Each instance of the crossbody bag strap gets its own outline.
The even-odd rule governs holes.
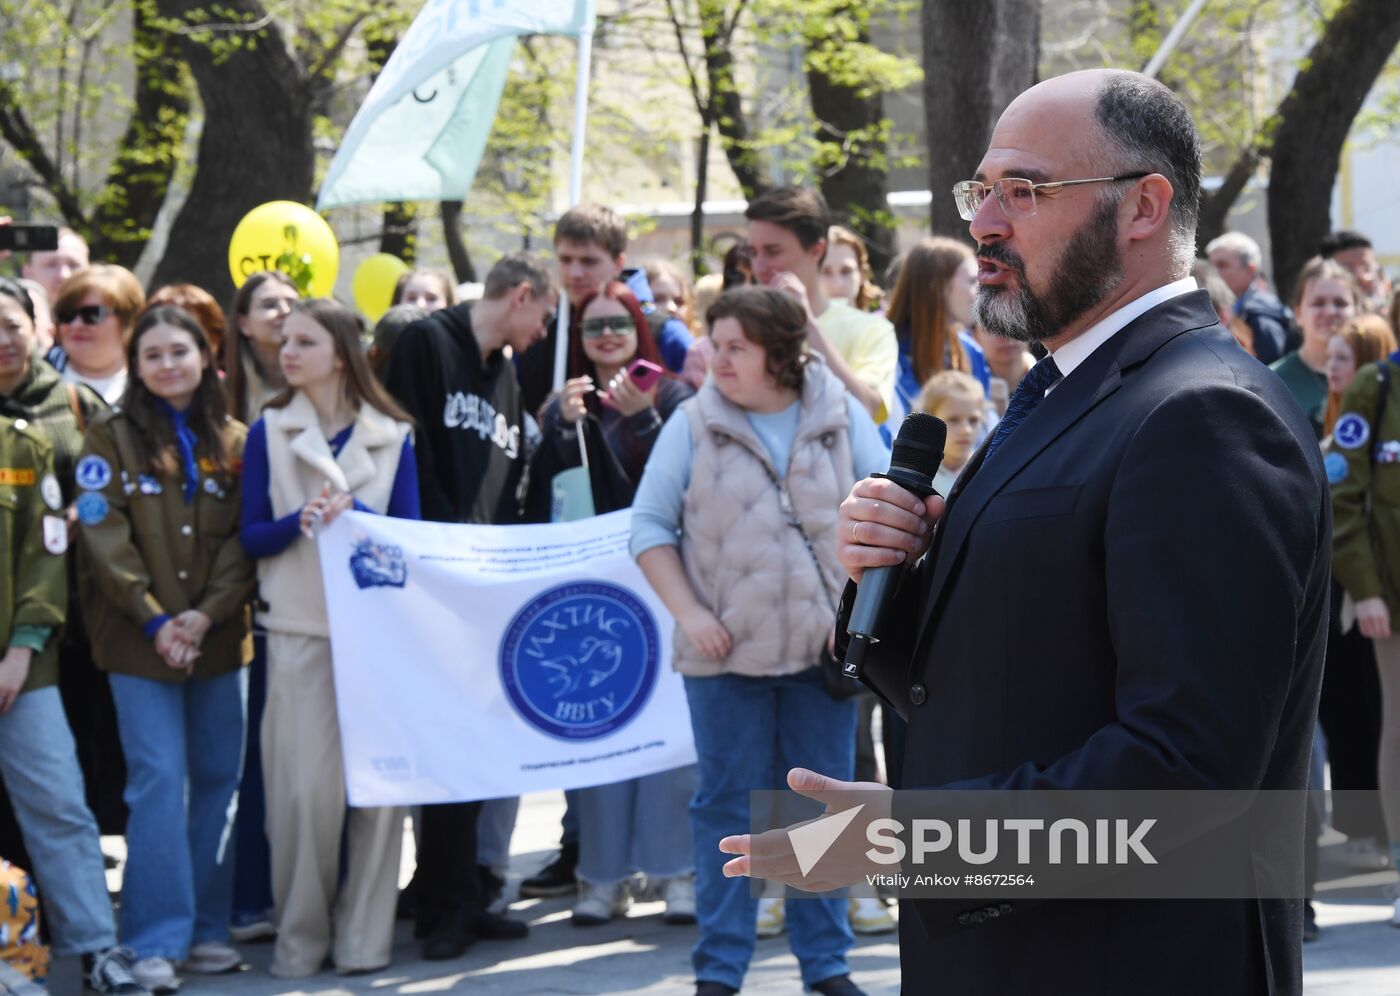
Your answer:
[[[1390,364],[1389,359],[1382,359],[1378,365],[1377,378],[1380,385],[1376,409],[1373,416],[1373,431],[1376,435],[1368,449],[1368,463],[1370,468],[1364,502],[1364,509],[1367,519],[1371,518],[1373,505],[1374,473],[1377,460],[1376,451],[1379,444],[1379,436],[1381,424],[1387,405],[1391,379]]]
[[[804,527],[796,512],[791,496],[784,483],[780,481],[768,465],[760,461],[778,494],[780,507],[786,518],[788,525],[796,529],[802,539],[816,570],[820,585],[828,603],[833,612],[837,612],[837,605],[831,594],[819,559]]]

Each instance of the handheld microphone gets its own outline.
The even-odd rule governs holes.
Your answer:
[[[932,481],[942,462],[948,426],[941,420],[924,412],[913,412],[906,416],[894,441],[889,471],[875,476],[890,480],[921,498],[935,494]],[[869,647],[878,641],[885,609],[897,588],[906,564],[865,569],[859,583],[848,626],[849,643],[842,670],[846,678],[859,679]]]

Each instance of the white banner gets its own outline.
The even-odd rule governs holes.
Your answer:
[[[682,681],[671,669],[672,620],[626,551],[632,512],[625,510],[577,522],[532,526],[472,526],[410,521],[348,511],[319,534],[349,799],[354,806],[402,805],[473,800],[608,783],[694,763],[695,753]]]

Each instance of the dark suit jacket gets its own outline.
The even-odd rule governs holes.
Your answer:
[[[1164,302],[1122,329],[1063,380],[985,465],[979,451],[954,490],[931,552],[902,586],[883,640],[872,649],[865,681],[909,720],[903,787],[1066,789],[1304,789],[1318,700],[1327,621],[1330,503],[1319,451],[1308,421],[1276,376],[1242,351],[1218,322],[1204,291]],[[900,926],[905,993],[1239,993],[1301,991],[1301,902],[1297,900],[1138,901],[1070,900],[1001,906],[1001,914],[968,918],[968,903],[905,900]]]

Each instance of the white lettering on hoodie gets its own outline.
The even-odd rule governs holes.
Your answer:
[[[444,425],[450,429],[462,429],[476,432],[481,439],[489,439],[504,452],[507,458],[513,460],[518,456],[520,443],[520,427],[510,426],[505,416],[497,412],[489,401],[475,394],[468,394],[459,391],[447,393],[444,410]]]

